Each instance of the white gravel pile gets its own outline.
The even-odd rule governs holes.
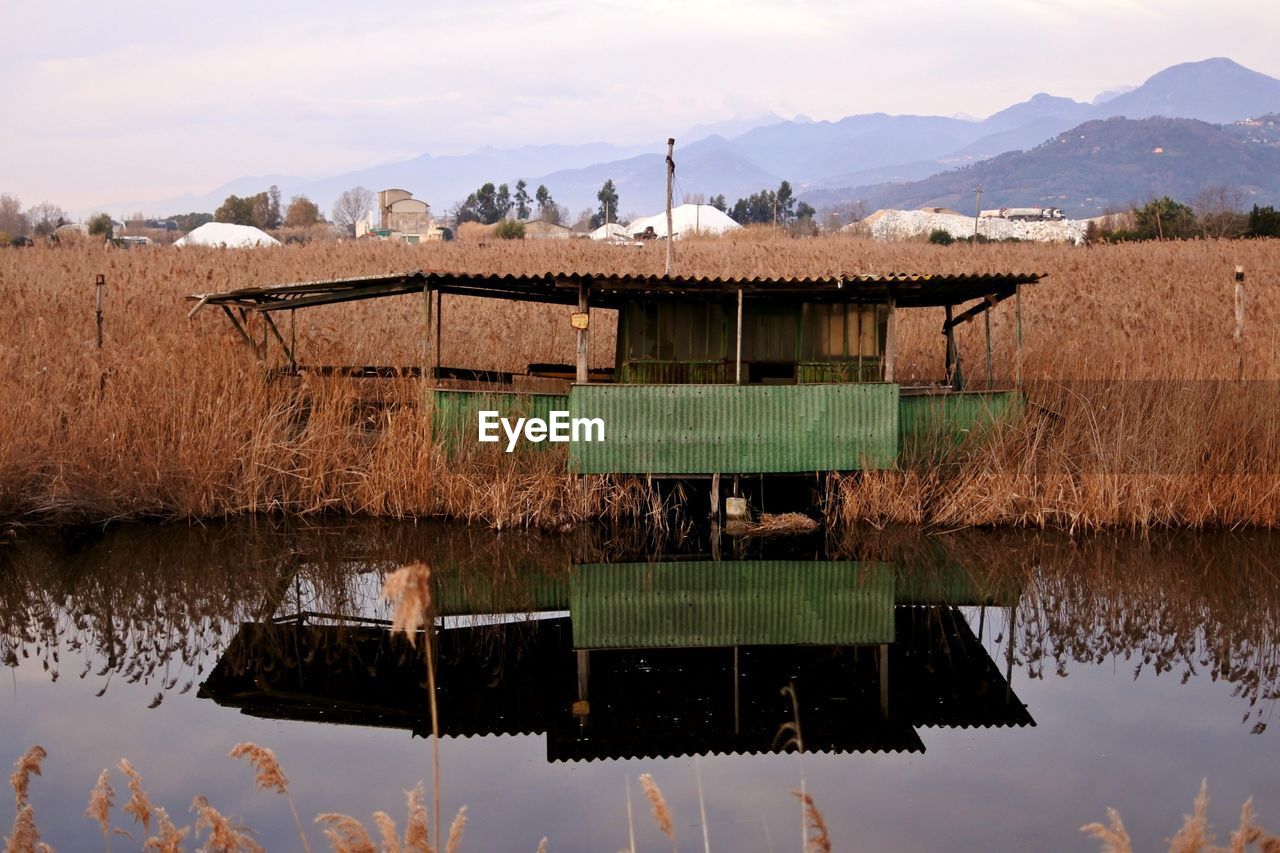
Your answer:
[[[885,209],[874,212],[860,223],[875,238],[881,240],[903,240],[927,235],[936,229],[944,230],[957,239],[969,239],[974,233],[974,217],[917,210],[899,210]],[[1082,243],[1088,220],[1030,221],[1018,221],[995,218],[983,218],[978,221],[978,235],[993,240],[1015,239],[1029,241]]]

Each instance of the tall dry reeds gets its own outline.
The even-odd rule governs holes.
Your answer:
[[[458,517],[503,526],[561,526],[618,510],[643,511],[643,502],[619,499],[635,487],[615,478],[582,496],[556,453],[471,453],[459,462],[432,445],[416,380],[345,380],[318,376],[269,382],[224,319],[208,310],[187,321],[185,295],[251,285],[423,269],[538,274],[551,270],[658,273],[663,265],[661,246],[624,250],[577,240],[410,245],[341,243],[242,252],[158,247],[127,252],[92,246],[36,247],[0,255],[0,517],[61,520],[141,517],[202,518],[261,511]],[[1022,295],[1023,368],[1031,404],[1025,417],[940,467],[925,459],[889,472],[859,475],[838,486],[831,519],[979,524],[1110,526],[1280,524],[1280,472],[1274,470],[1277,430],[1273,429],[1280,309],[1265,294],[1267,272],[1280,267],[1280,241],[1206,241],[1106,246],[990,245],[963,248],[880,243],[852,238],[793,240],[761,232],[736,240],[688,240],[678,248],[678,273],[716,276],[818,275],[878,271],[973,272],[1033,269],[1050,275]],[[442,362],[465,367],[520,370],[531,362],[571,362],[573,334],[562,308],[445,297]],[[420,299],[402,297],[301,311],[284,329],[309,365],[420,365]],[[898,376],[908,382],[938,379],[944,370],[940,309],[901,312]],[[1012,378],[1015,311],[1008,301],[992,312],[993,353],[998,382]],[[983,324],[961,326],[958,351],[971,385],[986,384]],[[614,345],[611,312],[600,312],[592,333],[591,364],[611,364]],[[106,346],[95,348],[93,280],[99,272],[107,278]],[[1245,335],[1234,342],[1234,265],[1249,275]]]

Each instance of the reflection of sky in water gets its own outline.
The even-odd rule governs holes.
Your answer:
[[[1106,661],[1099,665],[1069,664],[1067,677],[1025,678],[1025,668],[1014,671],[1013,687],[1038,724],[1033,728],[960,729],[919,728],[924,754],[706,756],[700,759],[712,846],[718,850],[793,850],[799,847],[799,808],[788,792],[798,786],[802,769],[838,849],[911,850],[1097,849],[1077,828],[1116,807],[1141,848],[1171,836],[1203,777],[1208,777],[1213,798],[1210,815],[1222,841],[1235,823],[1241,803],[1253,795],[1264,827],[1280,829],[1280,785],[1272,730],[1255,736],[1241,720],[1246,708],[1231,686],[1199,675],[1180,685],[1180,670],[1155,678],[1148,669],[1133,680],[1134,661]],[[43,776],[32,781],[32,798],[45,840],[61,851],[95,847],[95,826],[81,815],[98,771],[125,756],[136,764],[152,797],[180,822],[189,822],[188,804],[197,793],[254,828],[272,850],[296,847],[292,820],[282,797],[254,791],[249,767],[225,757],[233,743],[249,739],[276,750],[304,819],[324,811],[344,811],[364,820],[381,808],[403,823],[403,790],[430,778],[430,744],[403,731],[259,719],[171,690],[158,708],[148,710],[156,687],[114,679],[103,697],[94,698],[106,677],[76,678],[79,668],[64,650],[61,678],[53,684],[34,659],[23,661],[0,686],[0,758],[10,762],[34,742],[50,749]],[[534,849],[545,834],[554,850],[616,850],[627,846],[624,776],[631,779],[639,849],[665,849],[634,777],[653,772],[673,810],[682,848],[700,848],[693,759],[547,763],[544,735],[446,739],[442,745],[445,821],[465,802],[470,819],[464,850]],[[987,640],[1003,624],[988,613]],[[1001,650],[988,643],[992,655],[1004,668]],[[117,802],[125,785],[116,773]]]

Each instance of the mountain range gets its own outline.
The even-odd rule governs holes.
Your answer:
[[[801,199],[821,208],[859,203],[868,208],[971,205],[974,186],[981,181],[991,206],[1051,204],[1075,214],[1091,214],[1155,194],[1187,199],[1208,184],[1232,184],[1263,203],[1280,202],[1279,148],[1233,136],[1234,122],[1280,111],[1280,81],[1222,57],[1170,66],[1129,91],[1101,95],[1090,104],[1043,92],[981,120],[935,116],[860,114],[834,121],[788,120],[769,114],[694,128],[676,142],[676,197],[724,194],[729,202],[789,179]],[[627,146],[591,143],[486,149],[459,156],[423,156],[314,180],[284,175],[245,176],[208,192],[145,205],[167,213],[215,209],[228,194],[247,195],[277,184],[285,198],[304,193],[327,211],[338,194],[353,186],[407,188],[442,213],[486,181],[548,186],[555,200],[575,211],[596,206],[595,194],[606,179],[615,181],[624,214],[648,214],[663,205],[665,145]]]

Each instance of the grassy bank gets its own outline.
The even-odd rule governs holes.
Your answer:
[[[626,250],[574,241],[561,244],[318,245],[249,252],[160,248],[130,252],[91,247],[42,247],[0,252],[0,515],[11,520],[75,520],[141,517],[204,518],[259,511],[364,513],[393,516],[447,515],[499,525],[556,527],[599,516],[644,517],[653,498],[636,482],[597,482],[582,494],[565,474],[562,455],[476,452],[452,461],[430,444],[413,380],[384,381],[375,413],[361,408],[353,382],[312,377],[299,384],[269,383],[225,321],[209,311],[188,322],[184,295],[252,285],[427,268],[522,273],[568,270],[659,273],[664,259],[661,246]],[[1264,276],[1280,266],[1280,241],[1155,243],[1092,248],[1028,245],[941,247],[839,238],[800,240],[754,236],[680,244],[676,271],[694,275],[805,275],[884,271],[971,272],[1032,269],[1050,276],[1023,296],[1024,368],[1032,404],[1025,417],[943,459],[907,459],[898,470],[834,480],[828,507],[830,520],[1101,527],[1276,525],[1280,520],[1276,390],[1266,380],[1275,380],[1280,321]],[[441,361],[466,367],[513,369],[534,361],[569,361],[575,344],[562,307],[490,303],[447,297]],[[307,364],[420,364],[420,300],[405,297],[300,311],[295,335]],[[907,311],[900,318],[899,372],[906,380],[937,378],[942,372],[941,311]],[[991,316],[997,381],[1013,369],[1014,312],[1005,302]],[[981,322],[962,327],[959,347],[970,381],[986,381]],[[1234,264],[1251,274],[1245,336],[1235,343]],[[593,328],[591,364],[611,363],[614,343],[608,312]],[[94,324],[94,277],[106,276],[105,346],[97,350]]]

